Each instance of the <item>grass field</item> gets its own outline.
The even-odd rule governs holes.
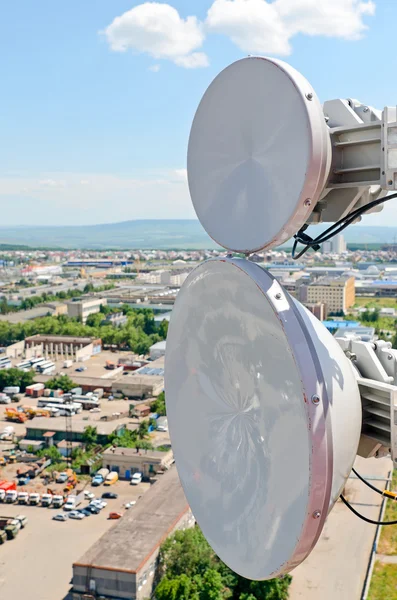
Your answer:
[[[374,568],[368,598],[367,600],[397,600],[397,564],[384,564],[377,561]]]
[[[384,308],[393,308],[397,309],[397,298],[384,298],[362,297],[355,297],[355,307]]]
[[[379,554],[392,555],[397,555],[397,526],[387,526],[382,528],[377,551]],[[385,515],[383,520],[386,521],[397,520],[397,502],[392,500],[387,500]],[[394,470],[390,489],[393,491],[397,491],[397,470]]]

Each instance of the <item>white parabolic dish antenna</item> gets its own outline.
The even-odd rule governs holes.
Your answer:
[[[188,150],[188,179],[191,198],[198,217],[208,234],[223,247],[240,252],[252,252],[268,246],[282,243],[291,237],[310,214],[323,189],[331,157],[331,149],[322,107],[310,85],[303,76],[287,64],[280,61],[261,58],[242,59],[231,65],[219,74],[207,90],[198,108],[191,131]]]
[[[247,578],[258,580],[266,579],[288,572],[306,558],[318,539],[329,511],[339,496],[351,469],[357,451],[361,426],[361,408],[360,397],[351,365],[336,341],[316,318],[287,294],[273,277],[257,265],[246,260],[230,258],[205,262],[191,273],[177,297],[168,334],[165,374],[167,409],[172,445],[180,478],[189,504],[204,534],[220,558],[236,572]]]

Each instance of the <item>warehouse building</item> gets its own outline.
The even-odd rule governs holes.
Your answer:
[[[49,357],[56,360],[61,359],[70,359],[76,361],[83,361],[101,352],[102,348],[102,340],[89,337],[82,337],[47,335],[38,334],[25,339],[25,351],[34,350],[37,356],[42,356]]]
[[[151,360],[155,360],[161,357],[165,356],[166,348],[166,341],[160,341],[150,347],[150,356]]]
[[[98,440],[98,444],[106,445],[109,441],[109,436],[113,434],[121,435],[129,422],[128,418],[109,421],[94,421],[85,419],[78,416],[72,418],[72,431],[68,430],[66,421],[64,417],[54,417],[50,419],[38,417],[34,418],[26,423],[26,439],[45,441],[49,430],[53,433],[52,438],[53,443],[57,444],[59,442],[67,439],[76,442],[82,442],[84,439],[84,431],[89,426],[97,427]]]
[[[102,536],[83,556],[80,560],[73,564],[73,581],[72,600],[94,600],[103,596],[107,600],[141,600],[151,597],[155,586],[157,561],[160,547],[167,537],[176,530],[194,526],[194,520],[179,480],[176,468],[173,467],[163,475],[158,480],[132,510],[128,511],[118,523]]]
[[[112,382],[112,393],[117,395],[120,394],[131,399],[138,398],[143,399],[157,396],[164,390],[164,377],[161,375],[139,375],[139,371],[135,371]]]
[[[171,449],[167,452],[142,450],[138,452],[135,448],[111,447],[104,451],[103,456],[103,466],[118,473],[120,478],[129,480],[134,473],[141,472],[145,479],[149,479],[160,473],[163,473],[169,469],[174,461],[173,453]]]

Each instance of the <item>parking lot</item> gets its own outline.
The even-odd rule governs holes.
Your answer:
[[[102,486],[85,488],[93,491],[98,499],[106,491],[118,493],[118,498],[114,500],[106,500],[107,505],[100,514],[87,517],[80,521],[69,519],[65,522],[53,521],[53,516],[63,511],[59,509],[36,507],[20,505],[0,504],[1,515],[12,516],[23,514],[29,519],[26,529],[22,529],[14,540],[9,540],[0,547],[0,597],[5,599],[48,600],[62,600],[68,596],[72,574],[72,564],[102,535],[117,522],[108,519],[109,512],[125,512],[123,506],[126,502],[134,500],[138,502],[144,501],[144,494],[151,485],[144,482],[137,486],[131,486],[127,481],[120,481],[109,487]],[[87,500],[79,508],[89,504]]]

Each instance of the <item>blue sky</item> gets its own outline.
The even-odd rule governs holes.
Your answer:
[[[272,4],[259,0],[174,0],[162,5],[119,0],[70,0],[60,3],[49,0],[1,2],[2,105],[0,116],[0,191],[3,207],[1,225],[52,224],[93,224],[139,218],[194,218],[186,183],[185,169],[187,140],[193,115],[201,96],[214,76],[229,63],[249,53],[274,55],[288,61],[307,77],[322,100],[338,97],[354,97],[378,108],[397,103],[396,56],[391,28],[395,20],[395,0],[277,0]],[[396,223],[397,205],[363,221],[367,224],[392,225]],[[153,19],[158,33],[152,34]]]

